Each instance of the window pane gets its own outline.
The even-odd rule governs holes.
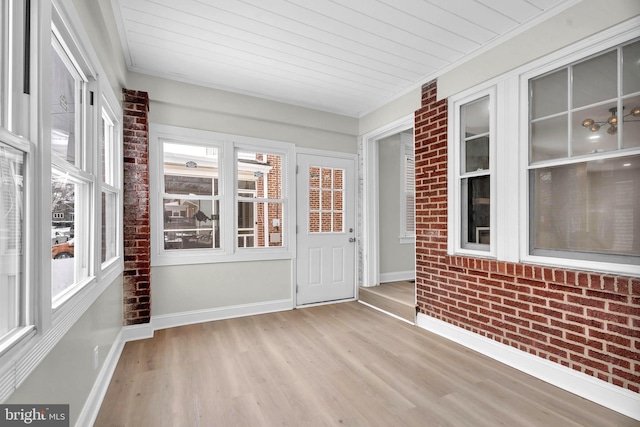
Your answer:
[[[567,123],[568,117],[566,114],[554,118],[542,120],[531,124],[531,162],[535,162],[553,159],[563,158],[568,156],[568,134]]]
[[[573,67],[573,108],[576,108],[611,99],[616,98],[618,93],[617,88],[617,50],[612,51],[578,64]]]
[[[638,189],[640,185],[640,156],[633,156],[614,159],[608,159],[534,170],[531,174],[533,200],[532,201],[531,221],[534,225],[533,244],[534,250],[542,249],[580,253],[590,252],[599,254],[640,256],[640,193]]]
[[[567,111],[568,109],[567,101],[568,87],[567,70],[566,68],[550,74],[531,80],[530,86],[531,96],[531,118],[536,119]]]
[[[469,243],[474,244],[484,244],[489,245],[490,241],[490,176],[483,176],[464,179],[462,181],[463,229],[467,231],[462,236],[463,241],[461,242],[463,246],[468,246]]]
[[[263,153],[258,153],[238,152],[237,163],[237,183],[245,181],[253,182],[252,186],[256,191],[256,197],[260,198],[275,199],[282,199],[282,156],[278,155]],[[256,160],[247,160],[248,156]]]
[[[101,262],[107,261],[117,256],[117,194],[115,193],[102,191],[102,228],[101,251]]]
[[[308,193],[310,198],[309,205],[309,232],[312,233],[324,232],[328,233],[333,232],[344,232],[344,226],[343,216],[344,184],[343,179],[345,171],[341,169],[313,167],[309,167],[309,184]]]
[[[169,175],[165,175],[164,179],[165,183],[165,193],[170,194],[201,195],[212,195],[216,194],[218,190],[217,186],[218,180],[210,177],[187,176]]]
[[[636,96],[623,100],[625,116],[621,125],[623,128],[623,139],[622,144],[623,148],[640,147],[640,96]]]
[[[626,95],[638,92],[640,91],[640,67],[638,66],[640,63],[640,41],[636,42],[626,46],[622,49],[623,61],[623,94]]]
[[[80,216],[79,207],[87,205],[83,201],[88,197],[86,186],[69,180],[68,176],[53,171],[52,176],[52,231],[51,252],[52,260],[51,264],[52,272],[52,296],[54,300],[70,287],[88,277],[88,253],[86,249],[86,244],[82,239],[83,229],[82,222],[87,219]]]
[[[283,214],[282,203],[273,203],[257,202],[239,201],[238,206],[238,247],[242,248],[255,247],[273,247],[282,246],[283,236]]]
[[[489,97],[487,96],[476,101],[466,104],[461,107],[462,127],[463,133],[466,139],[477,135],[484,134],[489,132]]]
[[[71,65],[67,66],[70,62],[64,53],[59,53],[60,48],[52,48],[52,61],[51,66],[52,76],[51,135],[51,145],[53,153],[72,164],[76,164],[77,159],[77,125],[79,121],[77,116],[80,112],[76,108],[79,99],[80,77]]]
[[[116,184],[116,176],[115,141],[114,124],[103,109],[101,132],[101,156],[102,172],[101,170],[102,181],[110,185],[115,186]]]
[[[572,147],[572,155],[576,156],[603,152],[617,150],[618,146],[617,124],[611,117],[616,117],[617,103],[608,103],[597,107],[593,107],[575,112],[572,119],[572,134],[573,138]],[[607,121],[610,120],[612,124]]]
[[[219,200],[179,199],[164,198],[163,202],[164,220],[164,241],[165,249],[219,248]]]
[[[22,297],[21,293],[23,254],[23,223],[24,187],[23,177],[24,154],[0,142],[0,260],[2,267],[0,271],[0,342],[4,335],[21,325],[21,316]]]
[[[489,137],[487,136],[480,137],[465,141],[465,172],[469,172],[481,170],[489,170]]]
[[[219,155],[217,147],[170,143],[164,142],[163,147],[163,158],[165,193],[170,194],[186,194],[206,196],[218,195],[217,179],[219,175]]]

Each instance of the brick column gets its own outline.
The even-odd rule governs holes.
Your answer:
[[[150,227],[149,204],[148,135],[148,94],[145,92],[123,89],[123,114],[124,206],[124,281],[123,285],[124,325],[130,325],[150,322],[151,311],[150,278]]]

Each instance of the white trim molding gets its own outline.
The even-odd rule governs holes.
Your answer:
[[[551,361],[530,354],[509,346],[418,312],[416,325],[420,327],[509,366],[562,389],[589,400],[634,419],[640,420],[640,395],[631,391],[606,382]]]
[[[359,138],[361,142],[362,172],[362,208],[361,212],[362,218],[360,233],[360,240],[362,247],[362,281],[361,286],[374,286],[380,283],[379,240],[379,220],[378,215],[379,195],[378,166],[378,140],[415,128],[415,114],[410,114],[384,126],[364,134]]]

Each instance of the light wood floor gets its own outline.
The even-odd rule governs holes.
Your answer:
[[[430,333],[355,302],[350,302],[188,326],[158,331],[154,338],[126,344],[96,422],[95,426],[326,426],[346,425],[365,426],[384,426],[519,427],[636,426],[640,423],[519,372]]]
[[[390,313],[391,313],[412,323],[415,323],[416,315],[415,292],[415,283],[407,281],[397,281],[384,283],[377,286],[363,287],[359,287],[359,300]]]

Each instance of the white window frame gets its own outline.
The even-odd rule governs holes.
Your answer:
[[[55,153],[51,152],[51,167],[62,175],[66,175],[69,181],[76,184],[75,208],[78,215],[74,218],[75,236],[75,250],[74,261],[76,281],[57,296],[51,295],[54,312],[67,302],[84,287],[96,282],[96,273],[95,262],[97,258],[95,244],[97,240],[96,230],[94,226],[96,189],[99,188],[98,180],[97,151],[93,147],[97,146],[97,112],[101,110],[95,101],[91,105],[91,97],[98,93],[95,69],[86,61],[80,46],[76,46],[74,36],[58,14],[53,13],[52,18],[51,44],[59,54],[63,61],[74,70],[81,84],[74,103],[79,114],[76,115],[75,162],[71,163],[58,157]]]
[[[631,22],[621,25],[603,33],[586,46],[574,46],[536,62],[534,66],[530,67],[519,75],[519,81],[520,91],[519,95],[521,123],[520,121],[519,137],[521,144],[521,151],[519,160],[520,170],[520,194],[527,195],[520,202],[520,222],[526,226],[522,227],[519,234],[520,246],[520,257],[523,262],[535,264],[563,267],[589,271],[593,270],[618,274],[638,275],[638,268],[634,265],[588,259],[577,259],[551,256],[535,255],[530,253],[531,242],[530,232],[531,228],[529,215],[530,203],[530,192],[529,173],[532,168],[529,161],[529,80],[557,69],[576,63],[637,38],[637,30],[640,20],[634,19],[635,24]],[[622,150],[617,150],[597,155],[597,158],[611,158],[636,155],[640,154],[640,147]],[[577,158],[570,157],[566,159],[537,162],[534,167],[551,166],[576,162]],[[580,156],[579,162],[594,158],[594,156]]]
[[[151,241],[151,266],[157,266],[282,259],[293,259],[295,252],[295,175],[290,171],[295,171],[295,144],[276,141],[159,124],[150,124],[149,163],[150,167]],[[219,175],[220,213],[220,248],[206,249],[164,250],[162,196],[164,178],[162,145],[164,141],[219,147],[219,160],[221,171]],[[237,185],[237,164],[238,152],[251,152],[282,155],[282,199],[273,200],[266,198],[250,199],[254,202],[283,202],[283,233],[282,246],[274,247],[238,248],[237,241],[237,204],[239,199]]]
[[[399,244],[415,244],[415,229],[416,224],[415,211],[415,168],[414,137],[412,132],[411,136],[407,131],[400,134],[400,216],[400,227]],[[409,214],[412,214],[413,219],[411,224],[407,220]]]
[[[498,260],[536,265],[627,275],[638,276],[637,266],[626,264],[530,255],[529,250],[529,150],[529,113],[528,80],[637,38],[637,29],[640,24],[640,16],[560,50],[450,97],[448,101],[448,248],[448,254],[494,258]],[[460,198],[457,181],[459,153],[458,140],[454,133],[459,132],[459,121],[454,104],[467,102],[490,90],[496,90],[495,123],[498,131],[495,140],[494,170],[495,196],[492,201],[492,220],[494,232],[491,237],[492,250],[490,254],[465,250],[460,248],[459,224]]]
[[[449,99],[448,152],[448,181],[449,185],[448,198],[448,253],[453,254],[460,254],[496,258],[497,254],[497,239],[500,234],[498,227],[497,208],[499,201],[502,197],[497,193],[497,163],[498,127],[497,120],[498,112],[496,99],[498,91],[496,86],[489,87],[472,93],[466,93]],[[490,182],[490,222],[491,238],[487,250],[485,245],[463,244],[462,239],[466,226],[463,222],[462,180],[477,175],[476,173],[464,173],[461,169],[463,150],[463,137],[461,127],[461,107],[485,97],[489,97],[489,173],[482,172],[482,176],[489,176]]]
[[[104,181],[102,177],[102,168],[101,153],[97,153],[98,161],[98,171],[96,175],[100,177],[101,191],[97,196],[100,200],[99,205],[103,216],[105,208],[102,203],[102,194],[111,194],[115,199],[115,212],[121,213],[123,204],[122,171],[123,157],[122,142],[121,112],[116,112],[112,107],[114,101],[109,101],[107,93],[102,92],[102,106],[100,116],[109,124],[110,134],[105,136],[105,162]],[[122,216],[121,214],[112,219],[111,225],[115,230],[115,241],[110,242],[115,248],[114,256],[103,261],[101,255],[96,257],[100,264],[101,275],[103,275],[119,267],[122,268],[122,237],[123,231]],[[96,221],[99,229],[96,233],[98,242],[96,254],[101,254],[102,246],[102,238],[101,221]],[[105,131],[101,128],[100,132]]]
[[[71,0],[31,1],[29,57],[30,61],[28,93],[23,93],[24,24],[17,22],[6,23],[11,19],[22,19],[24,1],[20,0],[5,0],[0,7],[4,12],[11,10],[10,14],[0,14],[3,21],[0,49],[4,57],[0,61],[3,90],[0,112],[0,139],[26,154],[24,225],[25,302],[24,327],[10,340],[5,340],[0,347],[0,401],[5,401],[42,361],[110,285],[117,286],[114,282],[121,276],[123,269],[121,241],[118,250],[119,256],[105,269],[101,270],[98,257],[89,258],[86,267],[95,273],[85,285],[67,295],[54,310],[51,298],[51,233],[42,231],[51,229],[51,170],[54,164],[78,175],[73,179],[82,181],[89,190],[86,217],[89,251],[95,254],[99,249],[99,222],[94,219],[100,215],[98,149],[87,149],[83,154],[83,168],[63,164],[53,159],[50,140],[51,130],[51,64],[52,29],[54,25],[75,58],[81,58],[90,76],[96,76],[89,89],[94,92],[92,111],[87,119],[92,124],[85,128],[88,148],[98,146],[97,112],[101,111],[104,97],[113,108],[114,117],[121,121],[122,114],[118,100],[93,48],[86,41],[90,39],[82,26],[82,21]],[[120,154],[122,142],[120,132],[116,141]],[[122,224],[122,213],[118,212],[118,223]],[[10,87],[12,92],[3,92]]]

